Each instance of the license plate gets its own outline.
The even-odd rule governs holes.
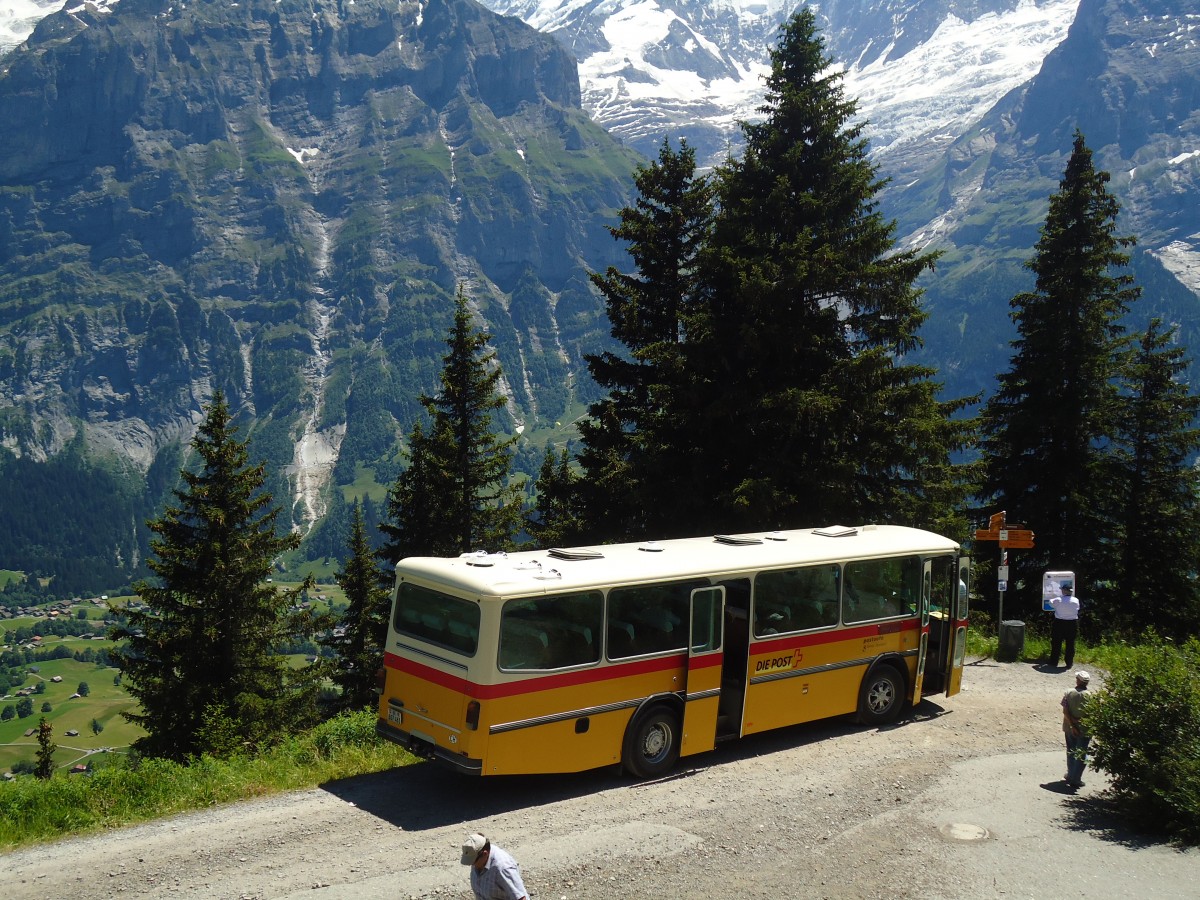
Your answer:
[[[403,724],[403,719],[402,712],[398,709],[389,707],[388,712],[388,719],[389,723],[397,725]]]

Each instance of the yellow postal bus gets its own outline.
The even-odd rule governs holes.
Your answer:
[[[925,694],[959,692],[966,641],[968,561],[955,542],[927,531],[895,526],[865,525],[497,554],[466,554],[458,558],[406,558],[397,567],[377,729],[382,736],[474,775],[573,772],[619,763],[641,779],[661,776],[682,757],[711,750],[718,741],[851,712],[868,725],[888,724]]]

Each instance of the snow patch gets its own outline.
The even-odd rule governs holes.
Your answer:
[[[1063,40],[1078,8],[1078,0],[1057,0],[1040,7],[1028,1],[1003,14],[988,14],[970,22],[948,15],[928,41],[899,59],[887,59],[887,52],[845,71],[846,95],[858,98],[860,111],[866,116],[873,154],[884,153],[908,143],[929,139],[931,135],[959,134],[1010,91],[1035,76],[1047,54]]]
[[[1173,275],[1183,284],[1194,291],[1200,293],[1200,233],[1195,233],[1185,240],[1176,240],[1160,248],[1150,250],[1151,254]]]
[[[294,149],[288,146],[287,152],[293,156],[300,165],[305,165],[318,155],[320,152],[319,148],[308,148]]]

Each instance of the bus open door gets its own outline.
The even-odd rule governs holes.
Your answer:
[[[686,681],[684,688],[685,704],[680,755],[684,756],[711,750],[715,746],[723,664],[723,628],[725,591],[723,587],[716,586],[697,589],[691,592],[689,642]]]
[[[920,602],[920,631],[916,671],[912,687],[911,701],[914,707],[919,704],[923,695],[926,667],[928,663],[931,625],[932,579],[932,561],[926,558],[923,567]]]
[[[947,697],[957,694],[961,688],[967,641],[969,583],[970,573],[970,558],[963,555],[958,557],[958,575],[956,596],[953,606],[953,619],[949,651],[946,662],[947,667],[945,680]]]

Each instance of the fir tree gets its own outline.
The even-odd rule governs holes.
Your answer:
[[[1133,239],[1115,235],[1119,205],[1107,188],[1109,173],[1096,170],[1082,134],[1076,131],[1073,150],[1057,193],[1053,197],[1033,257],[1025,264],[1036,276],[1035,290],[1016,295],[1010,303],[1017,332],[1010,369],[999,376],[999,388],[986,405],[983,417],[983,501],[1036,532],[1036,549],[1016,553],[1010,564],[1024,589],[1015,595],[1016,613],[1033,611],[1040,603],[1040,572],[1046,569],[1074,570],[1085,585],[1110,580],[1115,574],[1106,539],[1116,512],[1111,501],[1121,494],[1109,478],[1113,470],[1109,463],[1116,416],[1117,379],[1128,344],[1120,320],[1139,293],[1125,269]]]
[[[460,530],[446,499],[457,494],[451,471],[446,463],[452,441],[445,423],[434,420],[435,434],[427,434],[422,422],[415,423],[408,442],[408,465],[397,478],[387,497],[388,520],[380,523],[378,528],[387,538],[379,553],[381,557],[392,563],[408,556],[447,556],[460,554]]]
[[[244,747],[269,745],[312,719],[318,685],[316,668],[292,669],[276,649],[313,624],[292,611],[293,598],[310,583],[293,592],[278,592],[268,580],[274,558],[298,545],[297,535],[278,536],[274,523],[279,512],[263,489],[264,465],[250,466],[245,442],[239,442],[223,395],[218,391],[191,445],[200,460],[199,471],[182,470],[183,487],[173,492],[176,502],[148,525],[155,536],[148,565],[157,578],[134,585],[146,609],[131,608],[114,635],[126,643],[112,654],[141,710],[122,714],[148,732],[134,747],[147,755],[182,760],[203,754],[226,755]]]
[[[508,549],[519,526],[522,500],[520,486],[509,483],[515,438],[501,439],[493,429],[492,414],[506,405],[498,387],[502,373],[489,346],[490,334],[473,328],[467,300],[460,289],[437,395],[420,398],[430,423],[427,430],[417,423],[409,439],[409,466],[399,477],[388,495],[389,522],[380,526],[389,539],[381,554],[392,563],[412,555],[453,555],[478,549],[494,551]]]
[[[686,360],[689,332],[703,292],[700,262],[713,216],[711,189],[706,179],[696,175],[694,151],[683,140],[676,152],[665,139],[656,161],[638,171],[635,181],[639,193],[634,207],[621,210],[619,227],[609,229],[615,238],[625,241],[637,274],[625,274],[612,267],[591,277],[605,298],[613,336],[627,348],[626,357],[609,352],[586,357],[593,379],[610,393],[592,406],[579,427],[584,445],[579,459],[586,474],[577,487],[588,489],[582,498],[588,518],[605,538],[687,533],[687,504],[698,495],[684,458],[694,443],[688,406],[690,374]]]
[[[321,641],[337,653],[330,676],[341,689],[341,707],[345,709],[360,709],[375,705],[378,699],[375,689],[375,676],[383,661],[383,654],[386,643],[390,605],[389,593],[368,541],[361,506],[357,503],[352,507],[347,561],[336,577],[347,598],[348,605],[339,623],[340,629]]]
[[[584,540],[585,530],[584,522],[579,513],[578,504],[580,477],[572,468],[569,451],[564,448],[557,454],[548,446],[534,486],[535,506],[525,517],[525,528],[539,547],[563,547],[576,545]]]
[[[54,769],[53,753],[58,749],[52,741],[53,726],[43,717],[39,721],[38,742],[39,748],[36,754],[36,765],[34,773],[37,778],[43,780],[48,780],[52,777]]]
[[[1195,577],[1200,568],[1200,478],[1193,464],[1200,447],[1200,430],[1196,426],[1200,397],[1191,394],[1184,376],[1188,365],[1183,347],[1171,345],[1177,333],[1155,318],[1141,337],[1124,379],[1127,397],[1119,412],[1114,450],[1115,484],[1120,486],[1121,510],[1113,550],[1121,564],[1111,595],[1100,594],[1102,618],[1115,628],[1135,635],[1150,626],[1160,634],[1179,640],[1195,634],[1200,626],[1200,586]]]
[[[825,53],[812,11],[804,9],[782,26],[759,122],[743,125],[747,149],[716,172],[718,212],[707,258],[709,316],[690,362],[702,374],[703,416],[692,420],[694,439],[704,447],[705,475],[694,480],[714,497],[709,527],[791,527],[839,522],[890,521],[956,531],[953,511],[965,494],[967,470],[950,465],[950,454],[973,438],[973,423],[954,419],[968,401],[939,402],[932,369],[902,362],[920,343],[917,332],[925,317],[915,280],[935,264],[933,254],[894,250],[894,224],[880,215],[876,195],[884,185],[869,160],[854,102],[843,95],[842,76]]]

